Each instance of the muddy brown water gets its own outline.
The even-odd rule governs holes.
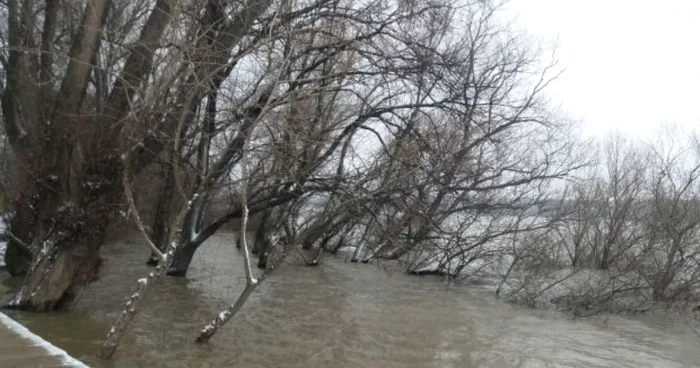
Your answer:
[[[313,268],[286,264],[261,285],[239,314],[206,345],[198,345],[193,342],[199,330],[237,295],[243,285],[242,262],[230,233],[214,236],[195,258],[188,278],[163,278],[151,289],[113,361],[99,360],[95,355],[110,324],[118,315],[126,298],[135,288],[135,281],[149,270],[144,264],[148,252],[136,239],[105,247],[106,262],[101,280],[89,288],[74,311],[50,314],[9,313],[33,331],[91,366],[100,367],[501,367],[700,367],[700,341],[683,320],[669,316],[622,317],[616,316],[575,321],[557,312],[524,309],[503,303],[482,288],[444,283],[440,278],[411,276],[378,266],[347,263],[343,255],[324,258],[322,266]],[[16,281],[4,277],[0,287],[0,296],[8,296]]]

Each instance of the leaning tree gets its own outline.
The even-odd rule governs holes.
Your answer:
[[[13,196],[7,264],[12,274],[26,274],[24,285],[8,305],[15,308],[39,311],[66,308],[99,273],[101,261],[99,253],[109,224],[122,212],[128,212],[122,182],[125,166],[131,179],[157,161],[188,175],[178,183],[165,173],[162,200],[176,203],[159,209],[158,218],[172,220],[186,206],[181,243],[186,264],[198,245],[224,223],[241,215],[240,205],[211,223],[203,223],[202,215],[213,194],[228,182],[240,160],[243,143],[265,108],[275,112],[287,105],[310,109],[306,127],[269,124],[268,144],[282,140],[297,162],[278,178],[261,182],[260,197],[250,194],[250,211],[268,209],[326,185],[315,173],[322,172],[356,130],[395,113],[419,107],[413,102],[401,101],[403,93],[382,88],[414,73],[416,59],[403,55],[409,40],[402,39],[394,57],[384,48],[403,35],[402,23],[414,17],[449,7],[440,3],[416,4],[386,0],[360,4],[337,0],[284,1],[252,0],[241,3],[229,1],[126,1],[90,0],[83,2],[12,0],[2,3],[3,69],[2,108],[4,125],[13,151]],[[157,223],[153,230],[165,234],[177,227]],[[285,55],[283,65],[265,58],[269,55]],[[154,254],[162,253],[163,244],[155,245]],[[281,75],[281,83],[272,82],[272,75]],[[298,144],[306,135],[313,143]]]
[[[2,59],[5,81],[2,96],[3,120],[14,155],[14,209],[10,229],[14,236],[8,250],[8,268],[15,273],[27,272],[22,288],[9,303],[10,307],[39,311],[68,307],[82,289],[97,277],[101,262],[99,253],[108,223],[124,209],[122,174],[126,156],[133,176],[161,157],[166,148],[175,147],[174,138],[197,122],[196,116],[210,86],[223,74],[231,53],[239,48],[258,18],[268,13],[274,1],[250,1],[242,5],[216,1],[201,3],[182,1],[124,1],[90,0],[83,3],[75,19],[75,3],[23,1],[8,1],[3,16],[7,21],[3,39],[7,47]],[[215,14],[225,11],[227,22]]]

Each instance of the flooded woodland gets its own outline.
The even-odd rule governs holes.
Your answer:
[[[584,131],[585,123],[554,99],[567,67],[556,42],[547,42],[517,25],[507,1],[475,0],[79,0],[0,0],[0,271],[3,311],[76,357],[98,367],[204,366],[289,367],[335,366],[360,367],[691,367],[700,360],[700,131],[667,124],[647,138],[617,132],[594,136]],[[620,109],[644,111],[648,106]]]
[[[641,316],[607,316],[575,320],[563,313],[517,307],[501,302],[484,286],[450,284],[440,277],[407,275],[397,269],[348,262],[349,253],[326,258],[321,267],[308,268],[295,262],[285,265],[257,291],[237,317],[207,345],[194,344],[194,340],[202,326],[240,292],[246,280],[240,272],[241,258],[234,246],[234,234],[221,234],[211,239],[194,261],[189,278],[165,278],[155,286],[127,337],[111,362],[96,357],[110,322],[120,313],[124,298],[133,287],[133,277],[148,271],[142,260],[149,254],[131,240],[106,246],[110,261],[105,266],[104,277],[85,293],[75,311],[46,314],[14,313],[9,314],[72,355],[95,367],[213,367],[234,366],[257,367],[558,367],[696,367],[700,357],[697,338],[681,319],[664,314]],[[4,278],[3,291],[8,295],[13,283]]]

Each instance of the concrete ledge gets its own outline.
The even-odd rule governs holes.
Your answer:
[[[89,368],[87,365],[72,357],[65,351],[53,345],[4,314],[0,312],[0,367],[37,367],[41,366],[46,367],[50,366],[59,367]]]

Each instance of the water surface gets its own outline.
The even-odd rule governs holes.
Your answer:
[[[276,271],[252,296],[239,315],[229,322],[208,344],[198,345],[193,342],[202,326],[232,301],[243,286],[242,263],[231,234],[220,234],[205,244],[193,262],[188,278],[163,278],[150,291],[113,361],[104,361],[94,357],[110,324],[118,316],[125,300],[135,289],[135,281],[149,271],[144,262],[149,252],[135,240],[105,247],[106,262],[101,280],[89,287],[75,311],[49,314],[10,313],[12,317],[74,356],[95,367],[416,367],[696,367],[700,366],[700,340],[682,320],[668,317],[608,317],[573,321],[563,314],[518,308],[499,301],[486,291],[471,286],[447,284],[438,278],[410,276],[377,266],[347,263],[343,256],[324,258],[322,266],[313,268],[287,264]],[[8,294],[15,281],[4,279],[0,293]]]

